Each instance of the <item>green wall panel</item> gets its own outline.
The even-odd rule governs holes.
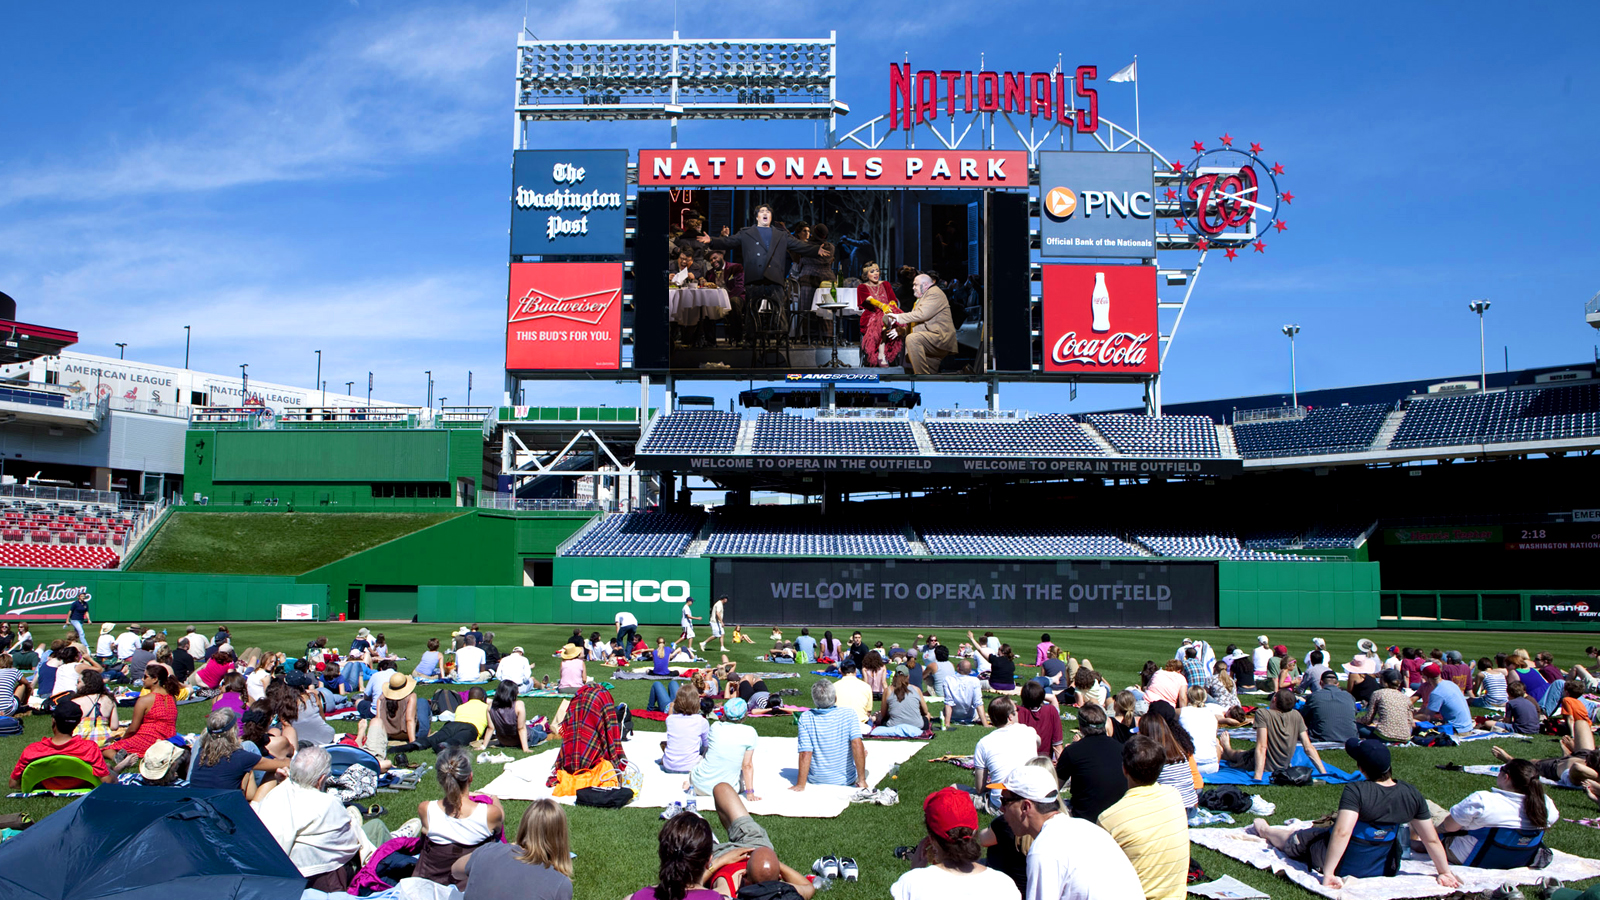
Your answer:
[[[189,620],[204,622],[274,619],[279,604],[314,603],[327,607],[327,587],[321,584],[296,584],[292,578],[218,575],[182,575],[88,570],[0,569],[0,612],[15,613],[11,618],[26,620],[29,614],[63,615],[71,601],[29,600],[54,591],[60,594],[85,588],[91,596],[91,616],[95,621],[125,624],[131,622]]]
[[[448,431],[434,429],[402,431],[216,431],[213,455],[215,481],[322,482],[357,481],[443,481],[449,479],[449,446]]]
[[[1223,560],[1218,563],[1220,627],[1261,628],[1370,628],[1378,622],[1378,563],[1341,561],[1308,562]]]

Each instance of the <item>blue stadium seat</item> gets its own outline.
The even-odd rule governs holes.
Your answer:
[[[896,455],[914,454],[919,451],[909,420],[902,419],[816,418],[769,412],[761,415],[756,420],[752,452],[759,454],[803,453],[856,456],[877,454]]]
[[[1229,529],[1161,528],[1136,527],[1131,530],[1136,539],[1163,557],[1221,558],[1247,560],[1304,560],[1310,557],[1253,550],[1243,546],[1235,533]]]
[[[727,453],[735,450],[741,418],[738,414],[730,412],[696,410],[673,412],[659,416],[638,449],[639,453],[652,454]]]
[[[1121,453],[1131,456],[1142,456],[1217,458],[1222,456],[1214,422],[1207,416],[1169,416],[1155,417],[1140,415],[1116,414],[1112,415],[1088,415],[1085,420],[1097,430]]]
[[[611,515],[584,533],[559,555],[566,556],[633,557],[669,557],[681,555],[703,525],[705,518],[703,513],[632,512]]]
[[[934,450],[941,453],[962,454],[979,453],[1000,456],[1065,456],[1104,455],[1102,448],[1084,430],[1084,426],[1066,415],[1050,414],[1015,420],[926,418],[924,425]]]
[[[1120,538],[1114,529],[1105,526],[1043,525],[1011,525],[995,523],[972,523],[974,524],[925,526],[921,530],[922,539],[934,556],[1015,557],[1140,557],[1148,555]]]
[[[1235,424],[1232,429],[1236,445],[1242,458],[1286,457],[1367,451],[1375,439],[1391,407],[1385,404],[1312,408],[1303,419],[1270,421]]]
[[[811,513],[777,509],[737,513],[721,513],[714,517],[705,554],[711,556],[757,555],[792,556],[856,556],[901,557],[912,555],[912,548],[905,535],[903,525],[896,523],[877,524],[837,518],[824,519]]]
[[[1389,447],[1396,449],[1487,443],[1542,441],[1600,436],[1600,384],[1588,384],[1544,388],[1511,390],[1462,396],[1419,396],[1409,399],[1406,415]]]

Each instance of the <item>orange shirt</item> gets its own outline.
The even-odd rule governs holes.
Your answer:
[[[1564,696],[1561,702],[1561,712],[1573,722],[1583,722],[1587,723],[1591,721],[1587,708],[1581,700]]]

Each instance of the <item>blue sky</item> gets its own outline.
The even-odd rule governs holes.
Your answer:
[[[310,384],[319,348],[330,388],[375,372],[379,397],[421,403],[431,368],[439,394],[462,402],[470,368],[478,402],[498,394],[502,366],[511,88],[515,36],[526,12],[540,38],[669,36],[674,23],[671,3],[402,4],[366,1],[315,4],[12,5],[0,40],[0,289],[18,298],[22,320],[79,329],[84,351],[110,354],[125,340],[131,359],[182,365],[184,325],[194,325],[194,367],[296,384]],[[1488,296],[1489,364],[1548,365],[1592,360],[1597,334],[1582,322],[1582,304],[1600,288],[1600,218],[1583,203],[1600,128],[1600,11],[1591,3],[1550,3],[1529,14],[1486,3],[1207,8],[931,0],[913,3],[720,3],[713,17],[682,7],[677,27],[689,37],[817,37],[838,29],[846,128],[887,110],[886,64],[910,53],[914,68],[994,68],[1023,71],[1092,62],[1106,76],[1139,54],[1144,137],[1185,162],[1194,139],[1213,146],[1221,133],[1263,144],[1295,196],[1286,233],[1269,238],[1267,254],[1209,261],[1166,367],[1167,402],[1286,390],[1288,378],[1283,322],[1299,322],[1299,385],[1307,388],[1471,372],[1477,367],[1477,324],[1466,302]],[[812,146],[812,125],[685,125],[683,146]],[[1003,406],[1074,412],[1138,402],[1137,387],[1086,389],[1070,404],[1064,386],[1015,385],[1003,391]],[[537,127],[544,146],[666,146],[665,123],[630,126]],[[529,385],[530,403],[637,402],[638,385],[578,382]],[[1132,123],[1132,86],[1102,84],[1102,114]],[[982,386],[923,387],[931,405],[981,404]]]

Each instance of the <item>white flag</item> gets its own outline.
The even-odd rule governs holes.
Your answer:
[[[1137,60],[1115,73],[1108,80],[1111,82],[1137,82],[1137,70],[1136,72]]]

